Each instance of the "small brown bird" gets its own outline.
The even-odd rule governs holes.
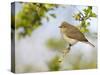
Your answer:
[[[60,25],[62,26],[59,26],[60,30],[65,41],[69,43],[69,46],[71,46],[78,42],[78,41],[90,44],[91,46],[96,47],[87,40],[82,32],[80,32],[80,30],[76,27],[66,22],[64,22]]]

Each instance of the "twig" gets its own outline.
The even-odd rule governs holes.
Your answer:
[[[69,53],[71,45],[70,47],[69,45],[69,48],[63,50],[63,54],[61,59],[59,59],[60,64],[63,60],[64,60],[65,56]]]

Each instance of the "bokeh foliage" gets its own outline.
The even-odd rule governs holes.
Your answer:
[[[57,5],[53,4],[49,4],[35,3],[22,3],[22,9],[16,16],[16,20],[15,18],[16,22],[15,20],[16,24],[16,29],[23,28],[24,31],[19,33],[20,37],[21,36],[31,35],[32,31],[33,31],[38,28],[38,27],[42,25],[41,20],[43,18],[47,18],[45,19],[49,20],[49,18],[46,14],[48,11],[53,10],[55,9],[53,8],[57,8]],[[55,18],[56,17],[55,14],[49,14],[49,16],[51,16]]]
[[[66,47],[66,44],[64,40],[63,39],[51,38],[47,40],[46,45],[47,47],[53,50],[58,50],[59,51]]]
[[[53,60],[48,63],[49,71],[59,71],[60,69],[60,67],[59,56],[56,56],[52,59]]]
[[[80,31],[84,33],[89,32],[88,26],[90,26],[90,21],[88,21],[92,19],[90,18],[96,18],[97,17],[96,13],[95,13],[92,11],[93,7],[92,6],[88,6],[88,7],[83,9],[82,12],[80,10],[79,12],[74,14],[73,17],[75,20],[80,22],[80,23],[79,27]]]

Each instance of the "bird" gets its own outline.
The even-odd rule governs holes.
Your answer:
[[[67,43],[68,41],[68,43],[70,47],[77,43],[78,42],[83,42],[88,44],[94,47],[96,47],[91,43],[89,42],[85,36],[78,28],[73,25],[68,23],[68,22],[65,21],[61,23],[61,26],[59,26],[61,34],[62,34],[63,38]]]

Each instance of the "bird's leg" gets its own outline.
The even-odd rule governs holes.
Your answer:
[[[67,52],[68,54],[71,48],[72,44],[69,44],[69,46]]]

